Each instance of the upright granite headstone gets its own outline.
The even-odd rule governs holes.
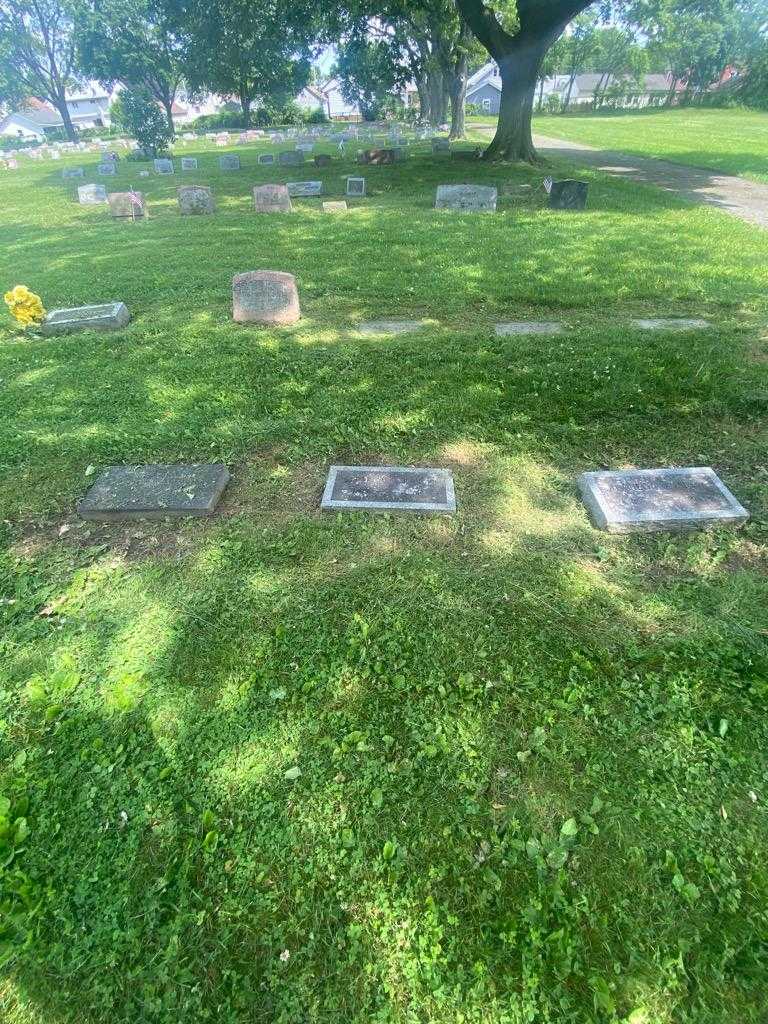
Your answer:
[[[156,158],[153,162],[154,169],[157,174],[166,175],[174,174],[174,165],[172,160],[165,158]]]
[[[549,191],[549,205],[551,209],[566,210],[581,210],[585,208],[587,199],[588,183],[572,179],[565,179],[560,181],[552,181]]]
[[[219,159],[219,169],[226,171],[240,170],[240,157],[236,154],[227,154],[221,156]]]
[[[131,191],[110,193],[108,199],[111,214],[113,218],[125,218],[134,219],[143,217],[147,215],[147,208],[143,193],[132,190]]]
[[[188,516],[207,516],[213,513],[229,480],[228,468],[222,464],[153,464],[132,466],[109,466],[99,475],[77,507],[78,513],[83,519],[102,521],[123,521]]]
[[[215,205],[212,190],[208,187],[191,185],[178,188],[177,194],[179,210],[182,215],[206,215],[215,213]]]
[[[738,525],[746,521],[749,514],[709,467],[587,472],[578,479],[578,486],[595,526],[613,533],[671,531],[687,530],[710,524]]]
[[[300,318],[300,308],[295,278],[289,273],[270,271],[253,271],[234,276],[232,284],[233,294],[233,319],[239,323],[258,323],[272,325],[287,325],[296,323]]]
[[[498,192],[495,187],[468,184],[457,184],[455,185],[440,185],[437,189],[435,205],[435,209],[443,209],[462,212],[496,212]]]
[[[272,153],[263,153],[258,156],[258,163],[262,165],[273,165],[275,162],[275,155]]]
[[[437,468],[416,468],[392,466],[331,466],[321,502],[321,508],[325,510],[349,509],[392,510],[451,513],[456,509],[455,491],[452,475],[449,470]]]
[[[130,321],[130,315],[124,303],[115,302],[106,304],[53,310],[46,315],[41,326],[41,333],[47,336],[59,335],[87,330],[115,330],[123,327]]]
[[[323,185],[322,181],[312,180],[311,181],[293,182],[288,182],[286,187],[290,197],[313,197],[320,196],[323,192]]]
[[[279,153],[278,160],[280,165],[293,166],[299,165],[304,163],[304,153],[301,151],[284,151]]]
[[[268,184],[254,187],[253,191],[256,213],[289,213],[293,210],[287,186],[281,184]]]
[[[450,154],[450,144],[448,139],[432,138],[432,154]]]
[[[350,197],[356,196],[358,197],[362,197],[366,195],[366,179],[363,177],[348,176],[346,180],[346,195]]]
[[[114,176],[117,169],[114,161],[109,160],[101,163],[97,166],[97,173],[102,176]]]
[[[181,157],[181,171],[189,171],[198,169],[198,162],[197,158],[191,157]]]
[[[107,203],[107,194],[104,186],[97,184],[90,184],[78,187],[78,200],[80,205],[98,205]]]

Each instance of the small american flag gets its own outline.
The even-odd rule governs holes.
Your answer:
[[[137,192],[131,189],[127,194],[130,201],[132,205],[137,207],[142,210],[143,207],[143,201],[141,195]]]
[[[544,180],[543,185],[544,189],[548,194],[551,193],[552,188],[553,184],[553,179],[551,176],[547,176]]]

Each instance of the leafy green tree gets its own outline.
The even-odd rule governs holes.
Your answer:
[[[646,48],[636,44],[634,32],[628,27],[610,26],[597,31],[595,50],[592,58],[594,66],[600,72],[600,78],[595,89],[594,98],[594,107],[598,108],[604,101],[609,86],[617,84],[615,80],[627,75],[637,80],[648,69],[648,56]]]
[[[73,0],[0,0],[0,53],[3,59],[0,75],[0,86],[8,99],[17,99],[21,96],[35,96],[50,103],[61,116],[67,138],[74,142],[77,137],[66,102],[66,91],[77,84],[76,67],[75,20],[78,10]]]
[[[539,70],[539,88],[537,108],[540,112],[543,107],[543,93],[546,80],[564,73],[567,66],[568,54],[567,40],[561,36],[545,54],[541,62]]]
[[[339,78],[342,94],[347,102],[358,104],[365,121],[377,121],[395,97],[397,88],[403,85],[406,75],[406,68],[396,60],[396,49],[382,39],[371,39],[362,31],[346,41],[338,48],[338,57],[332,73]]]
[[[576,77],[594,67],[594,58],[598,51],[598,16],[592,12],[588,12],[574,20],[571,33],[564,39],[565,59],[569,78],[562,109],[566,110],[569,106]]]
[[[124,88],[120,96],[119,125],[136,139],[142,151],[149,157],[155,157],[166,150],[173,138],[173,134],[161,109],[156,100],[145,86]]]

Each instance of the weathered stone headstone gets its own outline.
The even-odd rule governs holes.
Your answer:
[[[106,304],[52,310],[46,315],[41,326],[41,333],[47,336],[54,336],[86,330],[115,330],[123,327],[130,321],[130,315],[124,303],[115,302]]]
[[[432,138],[432,154],[450,154],[450,145],[449,140],[446,139]]]
[[[742,524],[750,515],[709,467],[590,472],[582,474],[578,481],[579,489],[596,527],[616,533],[686,530],[710,524]]]
[[[455,185],[440,185],[437,189],[435,205],[435,209],[443,209],[462,212],[496,212],[498,194],[496,187],[467,184],[457,184]]]
[[[74,168],[64,168],[62,171],[62,179],[81,178],[84,176],[84,169],[81,167],[76,167]]]
[[[256,213],[289,213],[293,210],[287,186],[281,184],[268,184],[254,187],[253,191]]]
[[[207,516],[213,513],[229,480],[229,470],[222,464],[152,464],[146,465],[107,467],[97,478],[77,507],[78,514],[84,519],[102,521],[123,521],[188,516]]]
[[[206,215],[215,213],[215,205],[212,190],[208,187],[191,185],[178,188],[177,194],[179,210],[182,215]]]
[[[327,201],[322,203],[323,212],[328,213],[336,213],[347,212],[348,208],[345,201]]]
[[[346,180],[346,194],[350,197],[354,196],[363,197],[366,193],[366,179],[363,177],[348,176]]]
[[[566,179],[559,181],[553,181],[549,190],[549,205],[551,209],[568,210],[580,210],[586,207],[588,183],[572,179]]]
[[[278,160],[280,165],[293,166],[299,165],[304,163],[304,153],[301,151],[284,151],[279,153]]]
[[[633,326],[643,330],[670,331],[681,331],[707,328],[711,326],[709,322],[703,319],[697,318],[655,318],[645,319],[640,318],[630,320]]]
[[[240,157],[236,154],[227,154],[221,156],[219,159],[219,169],[226,171],[240,170]]]
[[[305,153],[312,153],[314,148],[314,143],[308,142],[300,142],[296,144],[296,150]]]
[[[330,155],[326,154],[319,154],[314,157],[313,163],[317,167],[326,167],[331,165],[332,159]]]
[[[323,194],[323,185],[322,181],[312,180],[311,181],[293,182],[288,182],[286,186],[290,197],[315,197]]]
[[[132,191],[126,192],[115,192],[108,195],[111,217],[116,218],[125,218],[136,219],[147,215],[147,208],[143,193]]]
[[[102,176],[115,176],[117,168],[114,161],[109,160],[99,164],[97,167],[97,173]]]
[[[275,162],[275,155],[272,153],[263,153],[258,156],[258,163],[264,165],[273,165]]]
[[[449,470],[437,468],[416,469],[407,467],[387,466],[331,466],[321,502],[321,508],[327,510],[349,509],[392,510],[451,513],[456,509],[455,493],[452,475]]]
[[[563,332],[563,325],[557,322],[521,321],[519,322],[509,322],[497,323],[495,327],[495,333],[499,336],[515,335],[538,334],[558,334]]]
[[[172,160],[165,158],[156,158],[153,162],[154,169],[157,174],[166,175],[174,174],[174,165]]]
[[[253,271],[237,275],[233,279],[233,319],[239,323],[258,323],[274,325],[287,325],[295,323],[300,319],[300,307],[295,278],[289,273],[270,271]]]
[[[197,158],[191,157],[181,157],[181,171],[189,171],[198,169],[198,162]]]
[[[78,187],[78,200],[80,205],[98,205],[107,203],[107,194],[104,185],[90,184]]]
[[[357,328],[358,333],[365,335],[389,334],[394,335],[409,333],[419,330],[424,326],[423,321],[405,320],[378,320],[372,321],[362,322]]]

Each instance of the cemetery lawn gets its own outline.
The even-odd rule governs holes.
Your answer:
[[[343,215],[322,215],[318,200],[296,201],[292,216],[256,216],[248,193],[255,183],[319,177],[337,194],[352,162],[321,170],[255,167],[257,147],[238,148],[245,169],[224,174],[203,142],[176,152],[200,157],[197,174],[141,179],[125,161],[108,188],[141,187],[153,208],[148,223],[112,222],[103,207],[78,207],[60,165],[82,163],[93,182],[96,156],[30,164],[0,177],[0,282],[28,284],[51,307],[121,299],[134,317],[122,332],[42,339],[0,328],[0,952],[0,1018],[8,1024],[263,1024],[503,1024],[623,1021],[627,1024],[758,1024],[768,1004],[768,662],[767,235],[716,211],[588,170],[589,209],[568,215],[503,197],[496,216],[433,212],[439,182],[540,183],[542,171],[431,159],[422,147],[401,166],[364,169],[370,194]],[[611,536],[590,527],[573,482],[584,469],[711,464],[753,515],[746,528],[683,535]],[[218,514],[206,521],[98,525],[79,522],[73,507],[101,468],[114,463],[225,461],[233,477]],[[454,517],[319,513],[319,494],[331,463],[440,465],[453,469],[459,510]],[[229,317],[232,274],[265,267],[297,275],[304,319],[284,330],[236,326]],[[214,217],[180,218],[174,188],[185,181],[213,185],[220,211]],[[632,316],[706,316],[713,327],[682,334],[637,332]],[[559,337],[495,337],[495,321],[563,320],[570,330]],[[361,319],[424,318],[421,332],[389,338],[354,333]]]
[[[534,120],[534,131],[544,135],[587,144],[594,147],[657,158],[747,178],[768,183],[768,112],[748,109],[710,109],[684,108],[680,109],[565,116],[537,116]]]

